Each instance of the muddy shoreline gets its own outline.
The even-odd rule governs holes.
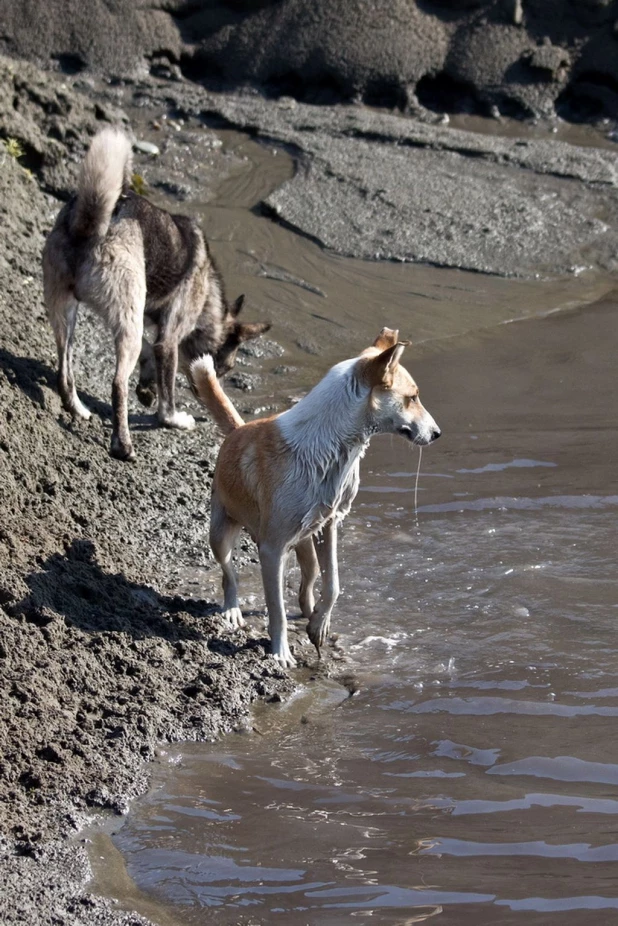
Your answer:
[[[93,317],[79,320],[77,347],[80,391],[95,413],[87,426],[73,423],[62,411],[54,386],[55,351],[41,301],[40,254],[44,236],[73,185],[79,160],[92,133],[102,122],[130,121],[126,113],[139,108],[161,152],[156,160],[139,154],[136,162],[156,197],[174,196],[180,210],[236,178],[239,156],[223,149],[212,126],[216,121],[288,147],[296,157],[296,170],[264,200],[278,217],[341,254],[427,260],[451,266],[528,276],[590,265],[612,274],[617,250],[618,176],[615,154],[557,145],[493,141],[354,108],[306,107],[291,101],[266,102],[256,96],[222,97],[185,82],[147,78],[111,83],[84,76],[60,77],[16,61],[0,58],[0,137],[18,139],[25,154],[17,158],[0,151],[0,212],[5,238],[0,260],[0,473],[3,509],[0,530],[0,681],[3,707],[0,728],[0,876],[5,886],[0,906],[1,922],[87,924],[144,923],[137,915],[116,913],[111,905],[86,891],[89,867],[84,845],[69,841],[99,812],[120,814],[147,785],[147,767],[162,742],[210,740],[232,729],[245,729],[253,702],[284,697],[296,684],[266,654],[266,639],[246,632],[222,633],[214,601],[191,597],[182,584],[183,569],[211,566],[207,544],[208,494],[219,438],[206,415],[198,413],[199,427],[189,435],[158,430],[135,402],[131,411],[139,462],[124,467],[108,457],[112,355],[109,337]],[[367,146],[390,164],[404,149],[422,153],[430,173],[444,165],[461,180],[474,162],[481,204],[485,190],[508,177],[514,219],[504,234],[505,215],[473,212],[468,235],[456,222],[446,245],[443,226],[433,219],[423,226],[403,188],[399,202],[373,196],[370,177],[353,173],[359,147]],[[251,383],[275,384],[281,348],[275,337],[241,358],[234,397],[245,414],[255,409]],[[324,224],[316,236],[313,203],[326,197],[334,176],[342,193],[331,214],[347,216],[347,230]],[[318,352],[310,321],[299,316],[293,323],[300,357]],[[387,228],[417,229],[425,250],[407,251],[406,233],[384,245]],[[440,183],[426,215],[439,215],[449,200],[448,186]],[[553,209],[530,211],[545,183],[552,185]],[[255,551],[245,541],[240,562],[255,561]],[[485,227],[490,244],[479,246],[475,228]],[[250,307],[256,318],[268,307],[258,304]],[[410,175],[408,193],[419,178]],[[458,215],[465,217],[465,196]]]

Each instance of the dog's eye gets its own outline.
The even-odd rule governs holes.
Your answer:
[[[405,403],[407,408],[411,403],[417,403],[418,401],[418,395],[413,395],[411,396],[406,396]]]

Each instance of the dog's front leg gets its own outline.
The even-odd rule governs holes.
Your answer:
[[[260,543],[259,552],[265,596],[268,612],[272,654],[284,667],[291,668],[295,667],[296,662],[289,649],[287,633],[287,620],[285,610],[283,591],[283,575],[287,551],[278,544]]]
[[[158,340],[154,347],[157,371],[158,403],[158,417],[161,424],[167,427],[189,430],[195,428],[195,419],[188,413],[175,410],[175,382],[178,363],[178,346],[176,339]]]
[[[313,613],[307,626],[307,630],[310,640],[315,646],[319,655],[321,647],[325,644],[330,628],[331,614],[339,595],[339,582],[337,552],[337,525],[334,519],[326,524],[323,530],[321,539],[315,538],[315,545],[322,575],[322,592],[320,600]]]

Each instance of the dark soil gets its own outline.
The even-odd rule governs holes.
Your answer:
[[[0,861],[1,923],[103,923],[112,917],[106,904],[83,893],[89,867],[83,848],[65,843],[96,810],[121,813],[146,784],[145,761],[153,759],[161,741],[212,739],[245,722],[252,701],[288,692],[293,684],[266,653],[266,640],[223,630],[213,602],[186,598],[174,592],[177,571],[209,564],[207,539],[209,484],[220,439],[205,416],[190,434],[156,429],[151,416],[136,412],[131,418],[139,456],[136,465],[119,464],[109,457],[112,344],[97,320],[86,317],[78,324],[78,375],[83,397],[95,414],[89,424],[76,424],[62,411],[55,388],[55,348],[42,303],[40,261],[42,243],[60,204],[47,190],[66,194],[89,135],[109,111],[27,67],[4,61],[0,63],[0,137],[19,137],[27,156],[16,160],[3,145],[0,151],[0,207],[4,241],[0,255],[0,669]],[[246,545],[240,558],[253,555]]]
[[[80,0],[3,0],[0,49],[6,53],[56,66],[68,75],[94,68],[107,75],[133,76],[148,73],[203,80],[213,85],[236,88],[249,83],[276,97],[287,94],[303,101],[330,104],[357,98],[368,104],[398,109],[488,113],[495,107],[503,114],[522,118],[559,113],[576,121],[615,116],[618,97],[618,56],[616,52],[616,7],[611,0],[375,0],[371,4],[345,0],[219,0],[207,3],[190,0],[137,4],[131,0],[91,0],[86,5]]]

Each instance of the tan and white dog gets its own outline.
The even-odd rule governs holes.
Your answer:
[[[416,445],[427,445],[439,437],[441,432],[431,415],[423,408],[415,381],[399,363],[406,343],[398,343],[398,332],[384,328],[374,343],[358,357],[336,364],[310,393],[289,410],[272,417],[245,423],[219,385],[211,357],[201,357],[192,364],[191,373],[198,396],[227,435],[222,445],[213,479],[210,544],[223,572],[224,616],[233,628],[244,624],[238,603],[236,575],[232,566],[232,554],[243,525],[258,545],[274,657],[287,668],[296,665],[288,644],[284,598],[284,570],[288,553],[295,549],[301,572],[299,601],[309,637],[319,651],[328,636],[332,611],[339,594],[337,551],[337,527],[347,514],[359,488],[359,464],[374,433],[397,433]],[[314,584],[321,571],[322,580],[321,599],[315,604]]]

